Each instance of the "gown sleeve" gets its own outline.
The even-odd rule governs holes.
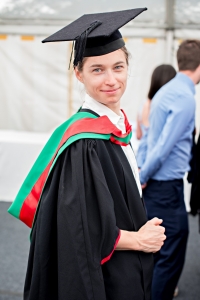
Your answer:
[[[95,140],[85,139],[76,142],[66,149],[64,153],[60,156],[45,186],[38,210],[32,234],[30,251],[27,272],[24,291],[24,300],[48,300],[85,299],[106,300],[104,284],[101,265],[110,259],[120,237],[120,232],[116,225],[116,223],[113,200],[106,181],[98,155],[98,150]]]

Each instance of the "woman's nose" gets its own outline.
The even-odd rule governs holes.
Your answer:
[[[105,84],[109,85],[113,85],[111,86],[115,85],[117,80],[116,81],[115,74],[111,71],[107,71],[106,73]]]

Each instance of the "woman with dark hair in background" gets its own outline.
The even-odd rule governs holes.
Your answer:
[[[149,92],[148,93],[148,98],[144,104],[142,110],[141,115],[138,115],[137,122],[136,135],[137,139],[141,139],[149,125],[149,115],[150,111],[151,101],[159,89],[173,78],[175,77],[176,73],[176,72],[173,66],[167,64],[163,64],[155,68],[152,74]]]
[[[140,116],[138,116],[137,120],[136,135],[137,139],[141,140],[139,146],[137,153],[137,161],[139,169],[140,169],[143,164],[145,160],[146,154],[146,147],[147,143],[146,142],[149,126],[149,119],[151,104],[151,102],[153,98],[160,88],[174,78],[176,74],[176,71],[173,66],[167,64],[163,64],[155,68],[152,74],[150,88],[148,94],[148,98],[144,104],[142,110],[142,112]]]

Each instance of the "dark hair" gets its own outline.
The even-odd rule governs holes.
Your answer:
[[[129,65],[129,62],[130,54],[125,46],[124,46],[118,50],[122,50],[124,52],[126,60],[127,65]],[[79,69],[77,70],[81,72],[83,69],[84,64],[87,59],[87,57],[84,57],[82,61],[78,63],[77,68]]]
[[[160,88],[173,78],[175,77],[176,73],[176,71],[173,66],[167,64],[163,64],[155,68],[152,74],[151,80],[150,87],[148,94],[148,98],[151,100]]]
[[[178,66],[180,71],[188,70],[193,71],[200,65],[200,40],[186,40],[181,43],[177,52],[177,56]]]

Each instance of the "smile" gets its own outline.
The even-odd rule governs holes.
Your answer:
[[[118,91],[120,88],[116,88],[117,89],[104,90],[102,90],[100,91],[108,94],[112,94]]]

